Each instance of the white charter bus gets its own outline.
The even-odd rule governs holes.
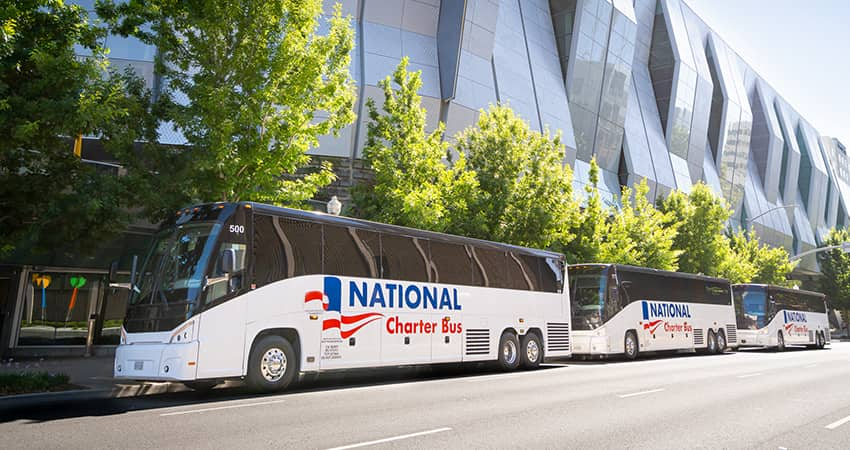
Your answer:
[[[733,288],[736,307],[736,316],[741,346],[751,346],[775,348],[782,352],[787,345],[805,345],[811,348],[823,348],[831,341],[825,295],[820,293],[761,284],[735,284]]]
[[[545,357],[570,356],[569,295],[564,291],[566,268],[561,254],[348,218],[252,203],[216,203],[181,209],[157,234],[137,280],[130,281],[131,297],[115,357],[114,376],[120,379],[181,381],[196,389],[206,389],[225,379],[244,379],[255,389],[269,391],[284,389],[301,373],[350,368],[496,360],[504,370],[536,368]]]
[[[616,264],[585,264],[569,266],[569,293],[571,300],[572,350],[575,355],[599,356],[622,355],[633,360],[642,352],[681,350],[696,350],[711,353],[723,352],[726,348],[738,346],[730,283],[723,279]]]

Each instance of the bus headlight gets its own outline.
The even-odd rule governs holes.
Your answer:
[[[184,325],[179,328],[172,334],[169,343],[182,343],[191,341],[194,337],[193,333],[194,329],[194,320]]]

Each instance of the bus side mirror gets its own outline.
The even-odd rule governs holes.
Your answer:
[[[235,249],[226,249],[222,251],[221,258],[221,268],[223,273],[228,274],[235,272],[236,262],[236,253]]]
[[[117,273],[119,265],[119,261],[117,260],[113,260],[110,265],[108,276],[108,282],[111,283],[115,282],[117,277]]]

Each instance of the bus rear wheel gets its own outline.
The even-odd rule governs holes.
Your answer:
[[[786,348],[785,346],[784,337],[782,331],[780,330],[777,335],[777,351],[782,352],[784,352]]]
[[[539,368],[539,366],[543,358],[543,346],[537,334],[533,332],[529,332],[522,337],[520,346],[521,350],[521,364],[523,368],[531,370]]]
[[[510,371],[517,369],[520,364],[520,346],[516,334],[510,331],[506,331],[502,335],[500,339],[498,355],[498,363],[501,370]]]
[[[717,336],[714,330],[709,329],[707,339],[707,354],[713,354],[717,353],[718,345]]]
[[[818,332],[816,335],[816,347],[817,349],[821,349],[825,348],[825,337],[823,333],[824,332]]]
[[[635,331],[628,331],[625,336],[624,341],[624,353],[625,357],[629,360],[634,360],[638,357],[639,353],[639,342],[636,335]]]
[[[269,335],[260,339],[253,347],[249,360],[247,378],[249,386],[254,390],[264,392],[274,392],[282,390],[289,386],[295,378],[298,363],[295,351],[289,341],[280,336],[274,335]]]
[[[727,343],[724,331],[720,329],[716,335],[717,353],[721,354],[725,352],[727,348]]]

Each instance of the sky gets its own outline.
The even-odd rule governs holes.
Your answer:
[[[684,0],[689,6],[713,29],[767,82],[822,135],[836,137],[850,148],[850,0]]]

